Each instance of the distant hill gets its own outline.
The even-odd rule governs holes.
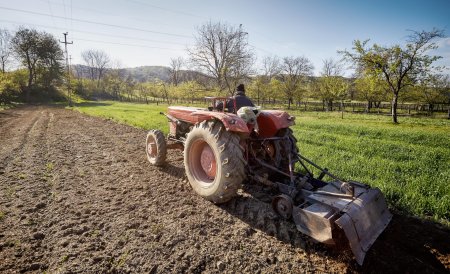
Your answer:
[[[142,67],[126,68],[120,69],[120,74],[124,76],[125,79],[130,75],[134,81],[138,82],[145,82],[150,81],[161,80],[166,82],[170,80],[170,70],[168,67],[160,66],[140,66]]]
[[[137,82],[143,82],[159,80],[166,82],[169,82],[171,77],[169,67],[161,66],[142,66],[138,67],[128,68],[123,68],[119,69],[119,75],[124,79],[128,78],[130,75],[132,79]],[[208,78],[206,76],[198,72],[190,70],[181,70],[180,73],[180,80],[186,80],[199,79],[204,80]],[[73,69],[78,77],[89,78],[89,67],[84,65],[72,65]]]

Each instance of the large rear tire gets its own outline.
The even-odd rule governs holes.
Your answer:
[[[161,166],[165,164],[167,152],[167,147],[165,138],[163,133],[159,130],[150,130],[147,135],[146,140],[146,151],[147,157],[150,163],[157,166]]]
[[[239,144],[240,138],[237,134],[227,131],[221,122],[217,121],[203,121],[195,126],[188,134],[185,144],[184,153],[184,163],[187,176],[191,185],[195,192],[204,198],[215,203],[224,203],[236,196],[238,190],[241,186],[242,181],[246,178],[245,171],[245,161],[243,155],[243,150]]]

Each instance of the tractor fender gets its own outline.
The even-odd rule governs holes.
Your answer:
[[[235,114],[231,113],[218,112],[208,111],[204,111],[200,110],[191,113],[192,116],[197,117],[202,121],[212,119],[214,118],[220,120],[223,124],[227,131],[236,132],[246,134],[250,134],[250,131],[245,121],[241,118]]]
[[[294,125],[295,117],[289,115],[287,112],[278,110],[263,110],[258,116],[257,121],[259,129],[259,136],[265,138],[274,137],[280,129],[287,128]]]

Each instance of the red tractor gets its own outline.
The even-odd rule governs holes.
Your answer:
[[[263,184],[271,188],[271,193],[277,193],[272,199],[272,206],[275,212],[285,219],[293,219],[298,230],[323,243],[334,244],[340,236],[345,235],[358,263],[362,264],[365,254],[393,217],[387,207],[383,194],[377,189],[358,182],[341,180],[326,169],[322,168],[299,153],[293,133],[289,126],[294,125],[295,118],[284,111],[274,110],[262,110],[252,107],[243,107],[236,113],[231,113],[215,108],[220,100],[225,107],[226,101],[234,98],[211,97],[211,106],[207,108],[172,106],[168,108],[168,114],[162,113],[168,118],[170,130],[167,137],[159,130],[149,130],[146,141],[146,151],[149,162],[159,166],[164,164],[168,148],[184,148],[184,164],[187,176],[191,186],[197,194],[214,203],[224,203],[235,197],[242,183],[253,182]],[[315,177],[311,168],[317,169],[320,173]],[[323,180],[324,176],[331,178],[330,183]]]

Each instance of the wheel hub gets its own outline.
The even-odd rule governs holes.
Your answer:
[[[205,144],[202,150],[201,155],[200,161],[201,165],[202,168],[208,177],[210,179],[214,179],[216,174],[216,162],[215,158],[214,153],[209,145]]]
[[[157,148],[155,140],[153,138],[149,138],[148,140],[147,147],[147,151],[149,156],[152,157],[156,156],[157,154]]]
[[[293,207],[293,203],[292,198],[287,195],[283,194],[275,197],[274,198],[272,202],[272,206],[275,212],[285,219],[289,219],[292,215]]]

